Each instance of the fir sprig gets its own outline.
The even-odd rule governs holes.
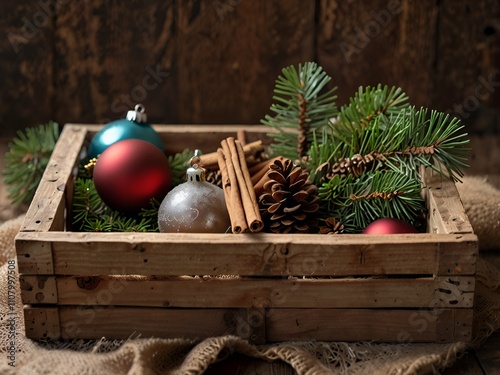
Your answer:
[[[53,150],[60,134],[59,127],[56,122],[50,121],[47,124],[31,127],[17,133],[17,137],[12,140],[9,144],[9,150],[5,156],[6,165],[3,171],[4,181],[8,190],[8,196],[14,205],[18,206],[22,204],[30,203],[33,198]]]
[[[324,135],[325,140],[322,144],[314,143],[311,149],[311,167],[315,183],[323,181],[328,175],[341,174],[352,174],[356,176],[366,171],[371,171],[383,168],[389,168],[397,172],[404,165],[416,170],[423,166],[432,168],[446,176],[458,182],[463,175],[462,168],[467,166],[467,157],[469,150],[466,146],[468,142],[467,134],[462,132],[463,128],[459,120],[446,114],[435,111],[430,112],[424,108],[417,110],[413,107],[403,108],[400,112],[389,117],[382,115],[370,121],[370,123],[362,128],[358,128],[350,134],[346,131],[347,127],[342,123],[337,124],[337,129],[342,129],[343,135],[342,140],[333,132]]]
[[[303,66],[299,64],[298,71],[293,65],[282,70],[282,74],[277,79],[273,99],[277,102],[269,108],[275,115],[266,115],[262,123],[269,126],[278,132],[269,134],[274,140],[271,148],[274,154],[279,155],[295,160],[300,160],[306,156],[316,131],[326,125],[329,118],[337,115],[338,111],[335,102],[336,98],[335,94],[336,86],[325,93],[321,93],[331,79],[322,68],[313,62],[306,62]]]
[[[137,215],[132,216],[121,213],[111,209],[100,198],[91,179],[79,177],[75,182],[73,204],[73,223],[77,230],[101,232],[158,232],[157,214],[160,203],[157,200],[151,199],[150,207],[142,209]]]
[[[169,155],[168,159],[171,170],[172,179],[171,184],[172,186],[176,186],[186,181],[186,168],[187,170],[189,160],[193,157],[194,153],[192,150],[186,149],[173,155]]]
[[[420,181],[414,173],[413,177],[402,171],[377,171],[371,174],[366,174],[357,178],[351,175],[345,178],[335,176],[319,188],[319,194],[323,203],[323,217],[334,217],[340,220],[348,232],[358,232],[375,220],[382,217],[399,218],[417,226],[420,214],[424,209],[424,202],[420,195],[421,186]]]

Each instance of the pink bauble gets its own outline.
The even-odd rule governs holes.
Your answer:
[[[368,225],[362,232],[364,234],[390,234],[413,233],[417,233],[416,229],[411,225],[404,221],[400,219],[390,218],[383,218],[375,221]]]

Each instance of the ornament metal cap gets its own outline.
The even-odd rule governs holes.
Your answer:
[[[201,150],[196,149],[193,156],[190,160],[190,166],[186,172],[186,181],[193,182],[201,182],[206,181],[206,173],[205,169],[199,166],[199,163],[201,163]]]
[[[137,104],[134,109],[135,110],[129,110],[127,113],[127,117],[126,115],[127,120],[136,122],[137,123],[146,123],[147,121],[147,115],[145,112],[145,107],[141,104]]]

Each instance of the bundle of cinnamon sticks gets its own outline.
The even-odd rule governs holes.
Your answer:
[[[231,136],[221,142],[221,147],[217,151],[217,157],[218,163],[222,176],[222,185],[231,222],[232,230],[235,234],[247,232],[260,232],[263,228],[263,222],[260,215],[258,201],[254,190],[254,186],[250,176],[244,149],[240,141],[236,140]]]

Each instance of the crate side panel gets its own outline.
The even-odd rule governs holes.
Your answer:
[[[21,274],[19,278],[21,293],[21,297],[23,304],[57,304],[58,302],[57,282],[55,276],[37,275],[27,275]]]
[[[462,308],[472,308],[474,304],[475,282],[475,276],[453,276],[451,277],[435,277],[435,297],[436,297],[434,305],[428,307],[455,308],[453,309]]]
[[[260,125],[186,125],[182,124],[174,125],[159,125],[153,125],[154,129],[162,139],[165,145],[165,149],[167,153],[172,154],[179,152],[185,149],[193,149],[193,145],[203,145],[202,152],[205,154],[211,152],[215,152],[220,145],[220,142],[227,137],[237,137],[238,132],[244,131],[245,138],[248,143],[260,140],[265,144],[270,144],[272,140],[268,135],[274,131],[268,127]],[[99,125],[85,125],[91,135],[96,133],[103,127]]]
[[[39,232],[63,230],[65,226],[65,195],[68,182],[72,175],[73,168],[77,162],[87,131],[85,127],[79,126],[70,126],[66,125],[63,129],[49,161],[21,227],[21,231],[30,232]]]
[[[438,275],[474,275],[476,271],[476,264],[478,253],[478,243],[477,236],[469,234],[465,235],[457,234],[457,241],[453,243],[440,243],[439,247],[437,263],[437,269],[435,273]]]
[[[136,233],[82,233],[48,232],[44,233],[21,233],[17,239],[29,242],[51,242],[55,273],[63,275],[125,275],[129,274],[150,275],[212,275],[319,276],[394,275],[403,274],[430,275],[438,273],[438,250],[460,248],[476,241],[475,235],[453,235],[409,234],[393,236],[367,236],[353,235],[329,236],[326,243],[324,235],[286,235],[264,234],[241,235]],[[471,269],[452,267],[444,275],[462,274]],[[447,251],[442,251],[441,257],[446,258]]]
[[[16,237],[15,243],[19,272],[21,274],[31,274],[54,275],[54,263],[52,251],[52,246],[53,242],[49,241],[35,241],[22,239],[22,233],[19,233]],[[37,237],[32,232],[31,235]]]
[[[428,231],[432,233],[450,234],[469,233],[473,233],[472,227],[465,212],[461,199],[455,184],[452,180],[446,178],[429,168],[425,169],[425,184],[427,191],[426,195],[428,211]]]
[[[23,311],[24,313],[25,329],[26,337],[34,339],[57,339],[61,337],[61,327],[59,317],[59,309],[56,307],[32,307],[26,304]]]
[[[442,341],[437,333],[438,327],[438,318],[443,310],[426,310],[420,309],[398,310],[345,309],[278,309],[269,314],[266,323],[267,341],[276,342],[299,340],[337,341],[365,341],[392,342],[431,342]]]
[[[253,330],[248,321],[248,311],[236,309],[174,309],[119,307],[98,308],[64,307],[59,310],[61,325],[61,337],[83,339],[106,337],[108,339],[128,339],[134,337],[184,338],[197,339],[225,335],[234,335],[248,339],[253,334]]]
[[[209,278],[154,278],[90,276],[91,277],[57,277],[57,287],[60,305],[93,305],[140,306],[206,308],[287,308],[291,307],[318,308],[411,308],[450,307],[459,308],[472,306],[474,278],[470,277],[456,277],[452,280],[427,278],[417,279],[265,279],[245,278],[225,279]]]
[[[468,342],[472,339],[473,317],[473,309],[448,309],[440,311],[442,312],[437,316],[438,322],[436,329],[437,338],[436,342],[456,342],[460,341],[464,342]]]

